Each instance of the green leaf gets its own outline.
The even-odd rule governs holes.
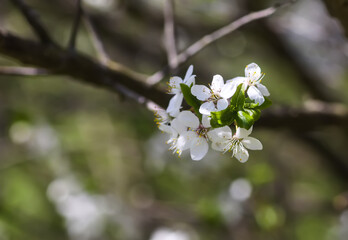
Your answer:
[[[272,102],[269,98],[265,97],[264,98],[265,100],[263,104],[257,107],[256,108],[256,109],[261,110],[265,109],[272,105]]]
[[[227,125],[231,125],[234,121],[235,117],[235,113],[229,108],[224,109],[224,110],[216,112],[211,112],[211,122],[210,120],[211,125],[213,128],[222,127]]]
[[[258,107],[259,105],[259,104],[254,102],[254,101],[249,98],[246,98],[245,101],[244,108],[249,108],[249,109]]]
[[[183,94],[184,98],[188,105],[190,105],[194,110],[196,114],[200,120],[202,119],[202,115],[199,112],[199,110],[201,103],[196,97],[192,95],[191,90],[192,84],[190,87],[185,84],[181,83],[183,84],[180,84],[181,90]]]
[[[231,99],[231,106],[232,106],[236,109],[240,110],[244,107],[245,99],[245,94],[243,88],[243,84],[239,84],[237,88],[235,93],[234,94]]]
[[[240,127],[247,129],[248,129],[259,119],[260,115],[260,110],[250,109],[245,109],[243,110],[238,110],[236,118],[237,126]]]

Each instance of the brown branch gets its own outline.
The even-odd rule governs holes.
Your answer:
[[[68,45],[68,49],[71,51],[75,50],[76,40],[79,27],[81,18],[83,14],[83,10],[81,2],[81,0],[77,0],[77,9],[74,22],[73,25]]]
[[[21,76],[31,76],[46,75],[51,74],[50,72],[45,69],[40,68],[26,67],[22,67],[14,66],[16,67],[10,66],[0,66],[0,75],[4,75]]]
[[[176,69],[178,64],[177,59],[177,51],[176,46],[175,35],[174,30],[175,32],[174,19],[174,4],[173,0],[166,0],[164,3],[164,41],[167,54],[167,58],[169,67],[172,69]]]
[[[102,42],[98,36],[88,15],[85,12],[84,17],[84,23],[91,39],[93,45],[95,49],[98,56],[98,58],[102,64],[106,65],[109,61],[109,57],[106,52],[105,50]]]
[[[40,21],[38,17],[38,14],[32,9],[22,0],[11,0],[14,5],[19,8],[19,9],[22,13],[37,36],[38,36],[42,43],[46,44],[50,43],[52,45],[53,41],[41,22]]]
[[[146,77],[136,73],[116,63],[111,67],[101,64],[78,52],[72,55],[66,50],[54,45],[42,45],[33,41],[20,38],[0,31],[0,52],[5,55],[20,61],[40,68],[44,68],[53,73],[68,75],[83,83],[101,87],[110,91],[124,94],[142,103],[148,100],[152,101],[162,107],[166,107],[171,96],[166,93],[165,89],[153,86],[149,86],[144,83]],[[263,112],[262,116],[256,125],[260,127],[275,129],[284,129],[300,131],[309,131],[328,126],[338,126],[344,128],[348,128],[348,111],[346,107],[338,104],[330,104],[319,102],[312,102],[301,108],[279,107],[273,107]]]
[[[288,1],[283,3],[274,5],[274,6],[258,11],[250,13],[217,30],[209,34],[204,36],[200,39],[194,43],[181,53],[177,57],[177,65],[180,66],[203,49],[212,43],[220,39],[236,30],[241,27],[253,21],[264,18],[270,16],[275,13],[278,9],[287,5],[294,1]],[[151,84],[155,84],[159,82],[165,75],[168,68],[169,67],[165,67],[164,69],[157,72],[147,79],[147,83]]]
[[[121,92],[124,94],[128,92],[134,92],[133,96],[140,96],[155,102],[163,107],[167,105],[170,96],[166,94],[164,90],[157,87],[150,87],[144,83],[145,77],[119,65],[113,64],[112,68],[105,66],[78,52],[72,55],[69,51],[53,45],[42,45],[33,41],[20,38],[7,33],[0,32],[0,52],[5,55],[12,57],[24,63],[47,69],[55,73],[60,74],[68,75],[82,82],[105,88],[114,92]]]
[[[255,124],[256,126],[273,129],[279,129],[284,128],[288,130],[296,130],[297,132],[301,131],[305,132],[315,130],[315,129],[322,130],[323,127],[331,126],[335,126],[343,128],[348,129],[348,109],[344,105],[338,104],[331,104],[318,101],[308,102],[303,108],[281,107],[273,107],[270,109],[264,110],[261,117]]]

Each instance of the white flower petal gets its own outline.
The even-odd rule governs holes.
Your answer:
[[[217,93],[221,92],[222,89],[224,85],[224,81],[222,76],[220,75],[214,75],[213,78],[211,86],[211,90],[215,93]]]
[[[170,93],[175,94],[179,93],[180,91],[181,93],[181,89],[180,84],[184,82],[183,81],[182,78],[175,76],[171,78],[170,79],[169,83],[170,89]]]
[[[254,86],[250,86],[247,92],[248,95],[250,99],[255,101],[255,102],[260,104],[258,105],[262,105],[263,101],[264,103],[264,98],[261,92]]]
[[[246,162],[247,161],[249,157],[249,153],[248,152],[246,148],[245,150],[245,148],[241,146],[242,147],[237,147],[236,151],[235,152],[234,157],[242,163]]]
[[[181,93],[175,95],[170,99],[169,104],[166,110],[171,116],[176,117],[179,113],[183,99],[183,94]]]
[[[210,128],[211,127],[210,123],[210,119],[212,119],[207,115],[203,115],[202,118],[202,124],[204,128]]]
[[[227,146],[225,142],[212,142],[211,146],[212,148],[213,149],[217,151],[223,152],[227,150],[227,148],[226,150]]]
[[[187,132],[183,132],[179,137],[176,144],[176,147],[179,153],[185,150],[190,148],[192,144],[192,142],[197,136],[197,134],[195,132],[191,131],[185,131]]]
[[[193,71],[193,65],[190,65],[185,75],[183,82],[186,83],[187,83],[188,79],[191,78]]]
[[[261,76],[261,69],[256,63],[252,63],[248,65],[247,65],[245,69],[245,76],[249,78],[249,79],[253,81],[257,81]]]
[[[200,107],[199,112],[204,115],[210,115],[211,112],[217,111],[217,110],[213,102],[207,102],[203,103]]]
[[[187,126],[186,126],[180,121],[176,118],[172,120],[171,122],[171,126],[178,134],[182,134],[180,133],[187,131]]]
[[[190,111],[181,111],[177,117],[177,118],[182,124],[193,129],[197,129],[200,123],[198,117]]]
[[[238,127],[240,128],[237,128],[236,133],[236,137],[239,139],[243,139],[247,137],[251,134],[253,127],[252,125],[249,130],[242,128]]]
[[[194,139],[190,148],[190,153],[192,160],[200,160],[207,154],[209,147],[209,146],[206,139],[203,137],[196,137],[198,138]]]
[[[178,135],[176,131],[170,126],[163,124],[161,124],[158,126],[160,130],[166,133],[173,135]]]
[[[220,111],[226,109],[228,106],[228,101],[225,99],[219,99],[217,102],[217,111]]]
[[[185,81],[184,83],[189,86],[191,86],[192,83],[194,86],[195,82],[195,75],[194,75],[192,76]]]
[[[237,86],[242,83],[246,83],[248,79],[245,77],[236,77],[232,79],[226,81],[226,83],[230,83],[231,82]]]
[[[261,83],[257,83],[256,86],[260,92],[261,92],[263,96],[269,96],[270,94],[267,88],[262,84]]]
[[[205,86],[203,85],[193,85],[191,89],[191,91],[192,95],[196,96],[198,100],[204,101],[211,97],[211,90]]]
[[[232,97],[235,92],[237,87],[240,84],[236,84],[239,82],[235,82],[231,81],[229,82],[227,82],[223,87],[219,95],[223,98],[226,99],[230,98],[231,97]]]
[[[216,128],[208,132],[208,136],[212,142],[223,141],[229,140],[232,139],[232,131],[230,127],[226,126],[220,128]]]
[[[243,145],[247,148],[251,150],[262,150],[263,148],[262,144],[258,139],[251,137],[246,137],[246,138],[242,140]]]

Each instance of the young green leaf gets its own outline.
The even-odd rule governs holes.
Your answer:
[[[211,125],[214,127],[213,125],[220,127],[228,125],[231,125],[234,121],[235,117],[235,113],[229,108],[224,109],[224,110],[216,112],[211,112]]]
[[[196,97],[192,95],[191,90],[192,85],[190,87],[185,84],[181,83],[183,84],[180,84],[181,90],[183,94],[184,98],[188,105],[190,105],[194,110],[199,119],[202,119],[202,115],[199,112],[199,110],[201,103]]]
[[[265,109],[272,105],[272,102],[269,98],[265,97],[264,98],[265,100],[263,104],[259,106],[256,107],[256,109],[261,110]]]
[[[236,91],[232,97],[230,103],[231,101],[231,106],[235,108],[236,109],[242,109],[244,107],[245,99],[245,94],[243,88],[243,84],[239,84],[237,87]]]

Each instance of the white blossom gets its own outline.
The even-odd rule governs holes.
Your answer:
[[[176,118],[172,120],[169,125],[165,124],[159,124],[159,126],[158,126],[160,130],[170,135],[170,137],[168,141],[166,143],[170,145],[171,145],[170,150],[173,150],[173,153],[177,152],[181,154],[180,148],[178,148],[178,138],[181,133],[187,130],[187,127],[180,122],[177,118]]]
[[[257,139],[249,136],[252,131],[252,127],[248,130],[238,127],[234,136],[230,127],[226,126],[214,129],[209,132],[208,135],[212,142],[212,149],[223,152],[232,151],[232,157],[236,158],[243,163],[247,161],[249,157],[248,149],[253,150],[262,150],[263,147],[260,141]]]
[[[183,99],[183,94],[181,90],[180,84],[185,84],[189,86],[192,84],[195,84],[195,75],[192,75],[193,71],[193,66],[191,65],[188,69],[186,73],[185,78],[183,79],[177,76],[172,77],[170,80],[169,85],[170,89],[169,90],[169,94],[174,94],[174,95],[170,100],[169,104],[166,110],[169,114],[170,116],[175,117],[179,114],[181,107]]]
[[[191,89],[191,93],[196,96],[198,100],[205,101],[200,107],[199,111],[201,114],[208,115],[212,112],[216,111],[220,111],[226,109],[228,105],[228,101],[227,99],[231,97],[236,91],[236,87],[235,82],[230,82],[225,84],[223,79],[221,75],[215,75],[213,78],[212,83],[209,88],[203,85],[194,85]]]
[[[177,140],[176,147],[179,157],[184,150],[190,149],[190,155],[193,160],[200,160],[207,154],[209,147],[208,141],[208,137],[207,133],[208,133],[211,126],[209,121],[208,116],[202,116],[202,124],[196,115],[189,111],[181,111],[177,117],[181,124],[187,127],[187,130],[181,133]]]
[[[264,101],[265,101],[264,96],[269,96],[270,94],[267,88],[262,84],[261,83],[262,77],[263,79],[264,75],[262,72],[261,74],[261,69],[256,63],[252,63],[248,65],[247,65],[245,69],[245,77],[237,77],[232,79],[226,82],[234,82],[236,86],[242,83],[243,83],[244,90],[245,89],[247,89],[247,93],[250,99],[254,100],[254,101],[260,105],[262,105]]]

